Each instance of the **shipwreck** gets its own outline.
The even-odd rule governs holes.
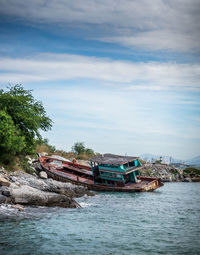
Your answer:
[[[152,191],[164,185],[159,178],[155,177],[149,177],[141,176],[140,171],[141,167],[142,167],[138,157],[124,156],[117,155],[111,154],[101,154],[103,155],[96,156],[90,159],[90,166],[78,164],[75,159],[72,163],[66,160],[57,159],[56,157],[46,156],[39,156],[39,160],[42,167],[49,177],[61,181],[86,186],[91,190],[98,191],[108,191],[129,192],[133,192]]]

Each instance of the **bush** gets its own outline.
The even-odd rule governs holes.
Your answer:
[[[56,147],[49,144],[49,143],[48,139],[39,139],[41,140],[37,140],[36,152],[40,153],[43,152],[47,152],[49,154],[55,153],[56,151]]]
[[[22,169],[26,172],[30,174],[33,174],[34,172],[34,171],[30,166],[28,163],[28,161],[25,157],[21,157],[19,158],[20,162],[20,165]]]
[[[189,168],[185,168],[183,171],[183,175],[193,177],[200,176],[200,170],[197,169],[193,167],[187,167]]]
[[[39,130],[43,130],[46,131],[50,129],[52,125],[52,121],[46,114],[46,112],[41,102],[34,99],[30,90],[26,90],[20,85],[16,85],[12,87],[8,87],[9,91],[0,90],[0,153],[0,162],[7,164],[12,161],[15,156],[29,154],[35,153],[34,152],[37,144],[37,140],[41,138]]]

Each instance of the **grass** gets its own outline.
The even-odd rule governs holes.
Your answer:
[[[200,170],[197,169],[193,167],[189,167],[183,170],[183,175],[193,177],[199,177],[200,175]]]

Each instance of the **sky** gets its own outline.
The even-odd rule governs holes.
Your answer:
[[[84,142],[86,147],[92,148],[95,152],[137,156],[144,153],[168,155],[183,160],[200,155],[200,11],[200,0],[78,0],[74,1],[66,0],[36,0],[32,1],[16,0],[0,0],[0,88],[5,89],[8,85],[22,84],[25,89],[32,89],[34,97],[38,100],[42,101],[48,115],[54,121],[52,130],[41,134],[58,148],[70,151],[72,146],[76,142]]]

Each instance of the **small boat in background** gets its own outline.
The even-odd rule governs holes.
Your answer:
[[[122,156],[111,154],[102,154],[94,157],[89,160],[91,166],[87,166],[78,164],[75,159],[72,163],[67,160],[62,160],[55,157],[49,156],[39,156],[39,160],[42,167],[49,177],[61,181],[86,186],[91,190],[100,191],[108,191],[129,192],[133,192],[152,191],[164,185],[160,180],[160,178],[153,177],[149,177],[141,176],[140,173],[141,164],[138,157]]]

